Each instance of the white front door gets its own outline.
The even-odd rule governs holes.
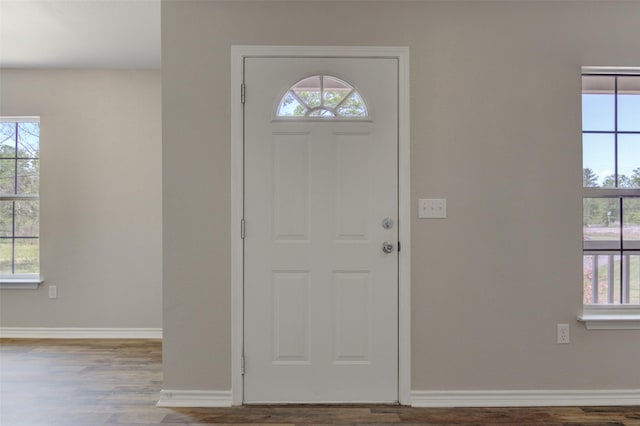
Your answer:
[[[245,58],[244,66],[246,93],[244,124],[246,237],[244,241],[244,352],[245,356],[244,401],[248,403],[309,402],[398,402],[398,60],[393,58],[286,58]],[[320,80],[323,89],[341,81],[350,83],[366,105],[367,117],[329,117],[333,112],[320,108],[308,117],[277,117],[278,105],[291,86],[311,76],[334,76]],[[314,102],[332,104],[328,97],[323,101],[306,99],[312,107]],[[292,105],[303,103],[304,92]]]

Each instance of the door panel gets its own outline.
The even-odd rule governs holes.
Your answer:
[[[367,187],[366,182],[369,178],[370,170],[369,165],[370,161],[368,135],[364,134],[339,134],[335,136],[336,189],[335,187],[336,199],[335,222],[337,227],[335,236],[339,240],[368,240],[367,222],[361,219],[368,216],[369,204],[369,194],[362,189]]]
[[[273,277],[273,293],[274,297],[273,304],[273,341],[272,345],[274,349],[273,362],[283,365],[294,363],[307,363],[309,359],[309,314],[310,310],[309,291],[309,272],[274,272]]]
[[[274,240],[278,241],[291,240],[309,240],[309,215],[310,185],[309,173],[310,169],[309,158],[309,134],[274,134],[272,151],[274,155],[273,173],[274,195],[273,203],[274,213]]]
[[[382,253],[382,243],[387,240],[397,246],[397,226],[385,230],[381,222],[387,217],[397,223],[397,59],[343,58],[245,58],[245,217],[246,221],[244,291],[246,369],[244,379],[245,402],[390,402],[398,401],[398,311],[398,252]],[[294,119],[275,119],[275,108],[290,86],[311,75],[332,75],[353,85],[366,101],[369,117],[359,120]]]
[[[370,277],[368,271],[352,271],[350,272],[334,272],[334,331],[334,363],[350,364],[357,363],[369,363],[370,353],[370,344],[372,329],[370,283]]]

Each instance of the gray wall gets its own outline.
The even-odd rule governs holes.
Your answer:
[[[414,211],[412,227],[412,389],[420,390],[561,389],[637,388],[640,381],[640,341],[638,331],[587,331],[575,320],[581,309],[581,157],[580,66],[585,65],[640,66],[640,2],[481,2],[381,1],[377,2],[283,1],[164,1],[162,5],[163,104],[164,356],[164,389],[230,390],[230,46],[246,44],[301,45],[397,45],[411,48],[411,101],[412,205],[417,206],[417,198],[448,198],[448,220],[418,221]],[[563,322],[572,325],[572,344],[555,344],[555,324]]]
[[[161,268],[162,233],[161,220],[161,97],[159,71],[30,70],[5,69],[0,71],[0,115],[40,115],[41,121],[41,271],[46,283],[37,290],[0,290],[0,326],[5,327],[92,327],[161,328],[162,283]],[[58,298],[52,301],[47,298],[47,285],[57,285]]]

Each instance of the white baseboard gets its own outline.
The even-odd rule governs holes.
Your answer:
[[[160,393],[160,399],[157,404],[157,407],[232,407],[232,391],[207,391],[185,390],[162,390]]]
[[[162,328],[56,328],[34,327],[0,327],[0,338],[30,338],[63,339],[162,339]]]
[[[640,405],[640,389],[630,389],[628,390],[551,390],[547,391],[541,390],[487,391],[411,391],[411,405],[415,407],[519,407],[542,406],[607,406]]]

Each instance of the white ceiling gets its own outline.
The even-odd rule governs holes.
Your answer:
[[[21,68],[129,68],[160,69],[160,0],[0,0],[0,67]]]

